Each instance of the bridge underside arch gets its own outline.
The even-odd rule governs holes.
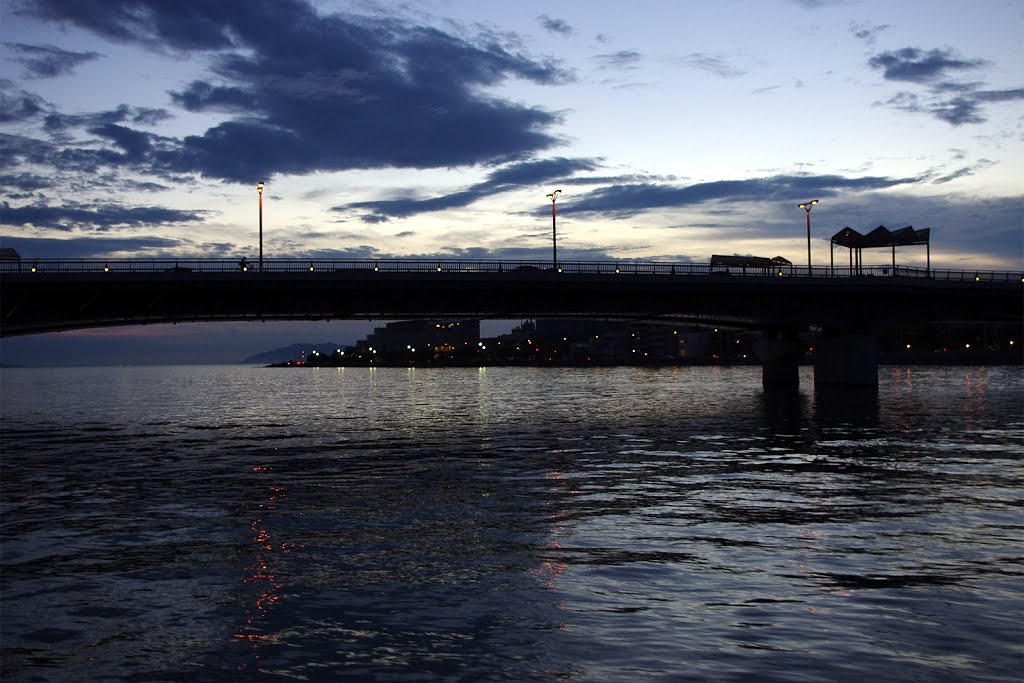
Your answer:
[[[260,273],[242,272],[0,273],[0,337],[98,327],[195,322],[318,320],[395,320],[425,318],[500,319],[577,318],[691,324],[767,331],[769,338],[795,337],[798,332],[814,328],[868,336],[888,326],[954,321],[1020,322],[1024,309],[1020,282],[940,281],[920,278],[736,277],[725,274],[683,275],[663,273],[650,274],[529,272],[442,272],[386,273],[365,269],[360,271]],[[793,354],[775,352],[780,359]]]

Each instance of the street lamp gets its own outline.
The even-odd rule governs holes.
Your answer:
[[[257,190],[259,194],[259,269],[261,273],[263,270],[263,209],[262,196],[264,188],[264,182],[260,181],[257,185]]]
[[[562,191],[559,189],[545,196],[552,201],[552,207],[553,255],[553,267],[557,272],[557,249],[556,226],[556,203],[557,197]]]
[[[819,203],[819,200],[815,199],[808,202],[802,203],[797,206],[806,211],[807,221],[807,243],[808,265],[808,276],[811,277],[811,227],[810,215],[813,206]]]

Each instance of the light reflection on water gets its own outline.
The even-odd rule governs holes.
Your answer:
[[[1024,662],[1019,621],[1024,605],[1020,559],[1024,434],[1024,378],[1019,368],[884,368],[878,390],[815,390],[807,369],[799,392],[765,392],[754,368],[588,369],[276,369],[225,367],[3,370],[0,475],[2,679],[6,680],[126,679],[145,680],[305,679],[612,680],[661,678],[703,680],[1018,680]]]

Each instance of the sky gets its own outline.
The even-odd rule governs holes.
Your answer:
[[[558,188],[558,258],[706,262],[712,254],[778,255],[806,264],[806,213],[796,205],[812,199],[812,262],[828,264],[831,236],[847,225],[864,233],[878,226],[930,228],[932,268],[1015,270],[1024,264],[1024,1],[850,0],[492,2],[477,0],[362,1],[310,0],[0,0],[0,246],[16,248],[25,258],[258,257],[258,181],[263,181],[264,254],[268,258],[551,258],[550,192]],[[292,342],[352,342],[373,328],[369,322],[200,324],[91,330],[3,340],[3,362],[226,362]],[[905,246],[897,254],[901,265],[925,265],[925,249]],[[891,253],[865,253],[866,265],[889,263]]]

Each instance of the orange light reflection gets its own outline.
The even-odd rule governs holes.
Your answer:
[[[273,561],[277,553],[284,553],[301,546],[301,544],[289,543],[275,544],[271,533],[262,516],[251,521],[252,539],[255,551],[255,558],[246,567],[247,574],[243,579],[243,584],[247,585],[258,586],[258,594],[251,607],[247,608],[245,624],[234,634],[235,638],[258,644],[279,641],[278,635],[257,633],[260,629],[259,622],[263,620],[271,607],[281,599],[280,592],[284,585],[278,580]],[[278,510],[278,505],[289,498],[287,492],[283,487],[271,485],[267,501],[256,505],[261,515]],[[268,475],[272,472],[272,468],[264,466],[252,466],[251,472]]]

